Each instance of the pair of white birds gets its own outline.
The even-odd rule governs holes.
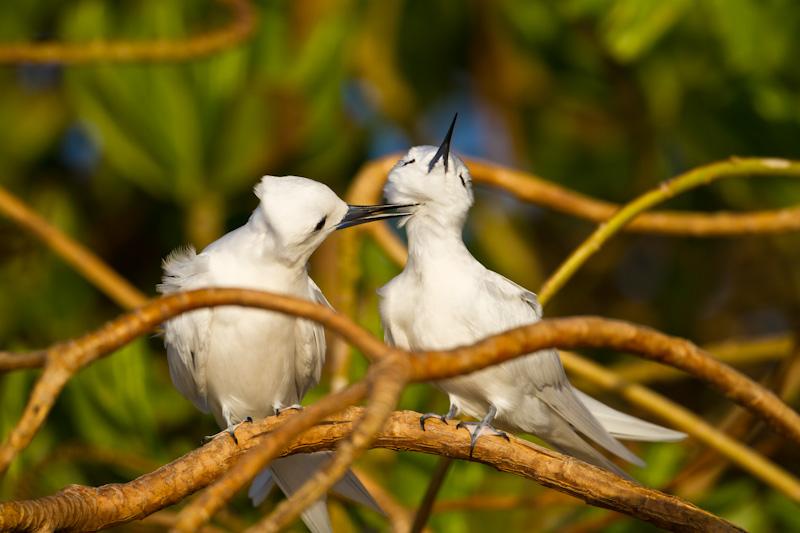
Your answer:
[[[449,150],[455,117],[441,147],[415,146],[393,167],[384,190],[389,206],[348,206],[325,185],[300,177],[264,177],[254,190],[261,202],[245,225],[223,236],[197,255],[192,247],[176,251],[165,260],[161,293],[210,287],[252,288],[291,295],[327,305],[325,298],[306,272],[306,263],[319,244],[335,230],[360,223],[399,216],[407,232],[409,255],[404,271],[380,289],[380,313],[387,343],[409,350],[440,350],[471,344],[485,337],[540,320],[543,312],[534,294],[481,265],[469,252],[460,236],[473,200],[470,174],[464,162]],[[318,383],[325,355],[324,329],[316,323],[272,312],[234,307],[223,307],[188,312],[165,323],[165,340],[173,383],[182,395],[203,412],[212,411],[219,425],[234,434],[236,424],[298,406],[307,390]],[[425,414],[420,423],[435,415],[445,422],[460,412],[482,421],[458,424],[471,432],[473,448],[480,435],[504,433],[493,428],[538,436],[555,449],[631,478],[583,439],[579,433],[615,455],[640,466],[645,464],[617,440],[676,441],[686,436],[615,410],[571,387],[555,349],[540,351],[466,375],[433,383],[451,397],[448,415]],[[289,496],[323,464],[330,451],[279,458],[255,479],[249,493],[255,504],[262,502],[276,482]],[[332,490],[382,512],[352,471]],[[332,531],[323,497],[301,516],[313,533]],[[402,208],[401,213],[386,213],[392,208]]]

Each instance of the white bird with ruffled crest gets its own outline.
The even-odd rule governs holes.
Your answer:
[[[191,311],[165,322],[164,335],[172,380],[178,391],[204,413],[212,412],[219,426],[226,429],[234,439],[236,426],[246,420],[270,416],[289,408],[298,408],[305,393],[319,382],[326,350],[323,327],[315,322],[276,312],[233,306],[222,306]],[[210,287],[255,289],[301,298],[324,305],[329,305],[320,290],[307,273],[307,262],[318,246],[336,230],[371,221],[406,215],[386,212],[396,206],[349,206],[325,185],[305,178],[265,176],[255,188],[260,203],[245,225],[228,233],[197,254],[192,247],[176,250],[164,262],[164,278],[158,289],[163,294]],[[276,482],[287,496],[292,494],[321,467],[331,452],[300,454],[274,460],[254,481],[249,494],[256,505],[264,500]],[[381,512],[380,508],[351,471],[332,490]],[[323,498],[302,512],[302,518],[314,533],[331,532],[331,524]]]

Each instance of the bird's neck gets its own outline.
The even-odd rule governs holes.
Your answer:
[[[259,206],[251,216],[247,224],[240,229],[247,236],[243,239],[250,244],[248,252],[253,260],[266,263],[279,264],[288,270],[295,272],[298,276],[305,273],[307,264],[313,251],[297,246],[289,246],[285,243],[279,241],[272,228],[268,226]]]
[[[410,218],[405,226],[408,238],[408,248],[409,256],[406,268],[415,269],[425,269],[427,264],[441,260],[451,260],[456,257],[472,258],[463,241],[462,237],[463,221],[450,219],[442,220],[418,212]]]

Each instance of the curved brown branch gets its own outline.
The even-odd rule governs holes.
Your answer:
[[[264,308],[310,318],[338,332],[369,356],[377,358],[390,351],[385,345],[346,317],[337,313],[329,308],[306,301],[284,296],[239,289],[208,289],[187,293],[180,293],[152,300],[146,305],[107,324],[100,329],[75,340],[55,345],[47,351],[47,360],[42,374],[34,386],[31,395],[21,418],[0,448],[0,475],[4,472],[20,451],[26,448],[43,423],[64,386],[78,371],[93,361],[123,346],[138,336],[153,329],[165,320],[183,312],[201,307],[224,305],[240,305]]]
[[[451,377],[473,371],[514,357],[522,353],[528,353],[547,348],[610,348],[631,353],[679,368],[706,382],[718,391],[761,417],[780,433],[800,444],[800,416],[770,391],[734,369],[714,359],[697,346],[686,340],[669,336],[649,328],[621,321],[591,317],[572,317],[557,319],[550,319],[511,330],[501,335],[488,338],[471,346],[447,351],[434,351],[414,355],[412,362],[412,380],[423,381]]]
[[[108,296],[124,309],[132,309],[147,302],[147,297],[110,267],[93,252],[62,232],[39,215],[18,198],[0,186],[0,211],[21,227],[28,231],[43,242],[87,280]]]
[[[575,317],[563,319],[552,319],[516,329],[467,347],[445,352],[407,354],[413,380],[420,381],[450,377],[504,361],[517,355],[554,347],[568,348],[603,347],[626,351],[678,367],[707,382],[713,387],[763,418],[779,432],[800,443],[800,417],[772,393],[735,370],[715,360],[688,341],[667,336],[652,329],[624,322],[593,317]],[[0,472],[4,471],[20,451],[26,447],[41,426],[67,381],[84,366],[116,349],[169,318],[183,312],[201,307],[233,304],[274,310],[312,319],[337,332],[374,360],[404,352],[388,347],[345,316],[323,306],[285,296],[239,289],[205,289],[157,298],[138,310],[123,316],[101,328],[76,340],[54,346],[49,350],[44,372],[36,383],[22,417],[0,449]]]
[[[711,213],[668,211],[655,211],[639,215],[626,226],[625,231],[673,235],[687,235],[697,237],[739,236],[749,234],[781,233],[800,230],[800,206],[782,209],[737,213],[723,211]],[[477,159],[466,160],[475,181],[502,188],[515,195],[521,200],[539,205],[570,215],[599,223],[608,219],[620,209],[620,205],[595,199],[559,186],[532,175]],[[768,174],[787,175],[788,161],[752,158],[731,158],[732,162],[741,163],[760,161],[765,162],[764,168],[759,171]],[[777,163],[770,167],[769,162]]]
[[[703,345],[703,350],[719,361],[735,367],[749,366],[789,358],[795,345],[794,335],[784,333],[776,335],[725,341],[716,343]],[[615,365],[609,369],[625,379],[639,383],[672,381],[686,378],[687,374],[677,369],[667,368],[660,364],[645,360],[629,361]]]
[[[239,447],[229,438],[219,438],[152,473],[125,484],[114,484],[96,488],[72,485],[52,496],[30,501],[0,502],[0,529],[11,531],[63,530],[72,531],[104,529],[141,518],[184,499],[217,478],[243,459],[243,453],[270,440],[276,429],[303,414],[288,413],[241,426],[238,431]],[[472,459],[500,470],[525,477],[596,506],[613,509],[672,531],[743,531],[736,526],[681,499],[619,478],[609,472],[512,437],[511,442],[489,437],[478,440]],[[374,440],[372,447],[419,452],[470,460],[470,441],[467,432],[456,430],[454,425],[431,423],[424,432],[419,426],[419,413],[401,411],[392,414]],[[285,449],[282,454],[328,450],[347,437],[363,414],[365,408],[351,407],[338,415],[326,418],[325,423],[306,430]]]
[[[157,40],[153,41],[124,41],[76,43],[47,42],[39,43],[0,43],[0,63],[18,63],[22,62],[43,63],[59,63],[82,64],[96,62],[184,61],[201,57],[232,47],[249,37],[257,28],[257,18],[254,8],[248,0],[219,0],[221,4],[226,4],[232,13],[232,20],[226,27],[178,41]]]

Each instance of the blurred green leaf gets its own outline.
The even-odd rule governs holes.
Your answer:
[[[153,366],[144,340],[140,339],[89,366],[75,377],[64,390],[64,398],[70,405],[70,411],[80,415],[74,417],[75,429],[84,441],[90,444],[122,450],[140,451],[153,447],[157,441],[157,426],[152,402],[148,399],[153,386],[148,377],[147,369]]]
[[[604,40],[613,56],[621,62],[630,62],[647,53],[684,15],[692,4],[689,0],[652,0],[643,2],[638,0],[622,0],[613,3],[604,20],[601,29]]]
[[[16,425],[22,415],[30,389],[36,377],[34,372],[13,372],[0,375],[0,436],[5,440]],[[4,499],[12,499],[14,487],[24,473],[32,455],[41,450],[41,442],[36,442],[25,452],[24,456],[12,463],[8,470],[0,481],[0,496]]]

